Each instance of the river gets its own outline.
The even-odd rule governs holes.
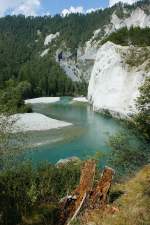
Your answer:
[[[74,125],[67,127],[48,131],[32,132],[28,133],[28,141],[31,147],[28,150],[26,154],[26,158],[31,160],[34,162],[49,161],[47,162],[56,163],[60,159],[76,156],[82,159],[95,155],[98,152],[107,152],[111,150],[108,144],[109,137],[116,134],[121,131],[125,130],[125,128],[120,121],[110,117],[107,117],[93,111],[90,105],[83,103],[73,103],[71,98],[65,97],[58,102],[51,104],[33,104],[33,111],[40,113],[52,118],[69,122]]]

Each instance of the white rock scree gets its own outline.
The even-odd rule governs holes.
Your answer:
[[[12,127],[10,132],[16,133],[19,132],[38,131],[44,131],[52,129],[56,129],[68,126],[71,126],[72,124],[67,122],[61,121],[54,119],[48,117],[42,114],[38,113],[26,113],[22,114],[15,114],[11,116],[8,118],[9,122],[13,121],[13,127]],[[39,97],[41,98],[37,98],[25,100],[25,104],[49,104],[54,103],[60,101],[60,97]]]
[[[25,100],[25,104],[32,104],[45,103],[49,103],[47,104],[52,103],[54,103],[60,101],[60,97],[39,97],[41,98],[36,98]]]
[[[41,114],[37,113],[25,113],[23,114],[16,114],[10,117],[9,119],[13,121],[16,121],[14,125],[13,124],[13,129],[12,129],[14,133],[20,132],[35,131],[41,131],[53,129],[56,129],[72,125],[73,124],[69,123],[66,122],[53,119]]]

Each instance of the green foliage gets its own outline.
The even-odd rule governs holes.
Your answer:
[[[144,28],[142,29],[138,27],[132,27],[129,29],[125,27],[119,30],[115,32],[114,32],[107,37],[102,41],[102,45],[103,44],[108,41],[110,41],[116,44],[122,45],[125,46],[131,45],[138,46],[150,46],[150,28]]]
[[[140,87],[140,97],[138,97],[137,104],[138,109],[143,112],[146,112],[150,110],[150,91],[149,93],[150,87],[150,77],[147,77],[144,84]]]
[[[146,0],[134,4],[132,6],[120,4],[115,5],[115,6],[94,12],[85,15],[81,14],[72,14],[65,17],[58,15],[53,17],[49,16],[39,17],[26,17],[22,15],[16,16],[7,16],[0,19],[0,87],[3,88],[7,80],[12,79],[16,81],[21,81],[28,82],[28,85],[24,83],[26,90],[23,95],[23,99],[28,98],[41,96],[66,95],[79,95],[83,94],[86,95],[87,85],[79,82],[72,82],[59,67],[53,59],[54,53],[58,48],[58,46],[65,45],[75,56],[77,51],[78,46],[83,44],[92,37],[94,30],[101,28],[101,31],[97,39],[101,38],[104,33],[104,27],[110,23],[111,15],[115,12],[120,18],[123,13],[123,17],[127,16],[125,12],[129,13],[138,6],[145,10],[148,9],[148,1]],[[139,45],[148,44],[150,39],[148,29],[139,30],[138,28],[134,28],[129,31],[130,35],[129,35],[127,30],[120,31],[120,34],[113,34],[110,38],[118,43],[127,44],[129,39],[128,36],[130,36],[133,43]],[[40,53],[44,48],[44,40],[47,35],[51,33],[55,33],[60,31],[60,36],[51,43],[48,55],[42,58],[40,57]]]
[[[0,91],[0,113],[6,114],[5,113],[9,114],[13,114],[19,112],[31,112],[31,108],[29,106],[25,106],[23,99],[25,98],[28,93],[29,92],[31,91],[31,87],[29,83],[27,82],[20,82],[19,84],[13,80],[8,80],[5,84],[4,88],[1,90]]]
[[[1,172],[0,177],[0,189],[1,187],[0,196],[1,201],[0,204],[0,209],[2,217],[1,220],[1,224],[17,224],[21,221],[22,213],[26,213],[29,209],[30,211],[31,204],[29,196],[27,195],[30,185],[31,187],[32,182],[32,178],[31,167],[23,167],[20,169],[16,169],[12,171],[9,171]]]
[[[28,164],[19,167],[14,169],[9,170],[1,171],[0,176],[0,204],[1,224],[6,225],[14,225],[22,223],[23,217],[29,218],[33,216],[33,213],[36,209],[37,216],[41,214],[39,224],[43,224],[46,217],[49,214],[51,220],[56,219],[54,212],[60,199],[65,196],[73,190],[79,181],[80,173],[80,164],[74,164],[72,163],[60,168],[55,167],[54,165],[44,164],[35,168]],[[44,207],[47,205],[50,207]]]
[[[144,84],[141,86],[140,91],[140,97],[138,97],[137,102],[137,107],[139,111],[139,112],[134,118],[135,124],[138,129],[147,140],[150,141],[150,77],[147,77]]]
[[[77,82],[72,82],[70,78],[68,78],[64,72],[54,60],[50,57],[47,58],[45,57],[41,58],[37,58],[27,63],[21,67],[19,74],[19,80],[22,81],[27,80],[31,87],[31,92],[27,91],[24,95],[24,98],[36,96],[70,96],[78,94],[76,93],[80,93],[84,92],[85,94],[86,86],[84,88],[84,84],[76,83]]]
[[[62,32],[61,39],[64,34],[65,38],[71,43],[72,48],[74,44],[65,35],[69,35],[69,31],[67,32],[65,31],[69,28],[64,24],[68,22],[68,18],[66,22],[64,21],[66,20],[59,16],[55,16],[54,18],[48,17],[38,17],[34,18],[30,17],[26,18],[23,16],[7,16],[7,17],[0,19],[0,31],[1,29],[0,38],[0,87],[4,89],[5,81],[11,79],[15,81],[13,82],[23,81],[19,88],[22,89],[22,95],[23,99],[41,96],[71,95],[73,96],[75,95],[86,94],[87,86],[79,82],[73,82],[68,78],[64,72],[55,61],[53,57],[54,50],[56,50],[55,45],[51,46],[51,51],[47,57],[40,57],[40,51],[42,51],[44,44],[44,39],[46,35],[50,33],[54,33],[58,31]],[[75,20],[70,18],[71,23],[76,23],[76,18]],[[37,30],[41,30],[41,35],[37,34]],[[74,35],[70,37],[73,39]],[[36,39],[39,42],[35,42]],[[61,40],[58,40],[59,44]]]
[[[121,133],[120,134],[110,137],[109,142],[109,144],[112,150],[110,154],[109,162],[113,168],[117,171],[117,177],[123,177],[121,176],[131,175],[141,167],[149,162],[150,155],[149,151],[149,147],[147,143],[143,141],[143,142],[138,141],[138,139],[136,140],[135,141],[135,137],[132,136],[134,135]]]
[[[75,164],[71,163],[63,167],[57,168],[51,165],[43,167],[44,166],[40,167],[39,166],[38,175],[39,180],[37,180],[39,186],[40,194],[40,199],[45,201],[47,200],[47,196],[50,200],[55,200],[63,197],[73,189],[79,180],[80,173],[79,168],[80,168],[79,164]]]
[[[144,68],[147,73],[150,69],[150,48],[148,47],[136,48],[138,47],[131,47],[128,52],[128,53],[125,58],[125,63],[129,65],[132,69],[132,67],[137,67],[144,64],[143,68],[143,70]]]

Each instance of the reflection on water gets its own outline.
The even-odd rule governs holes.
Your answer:
[[[109,118],[93,112],[90,106],[86,104],[79,103],[73,104],[70,98],[62,98],[61,101],[54,104],[38,104],[33,106],[33,110],[36,112],[42,113],[47,116],[60,120],[66,121],[72,123],[73,125],[69,127],[53,130],[41,132],[32,132],[28,133],[29,139],[28,145],[32,146],[32,150],[29,150],[26,156],[36,162],[47,160],[54,163],[61,158],[64,158],[72,156],[77,156],[84,159],[88,155],[92,155],[99,151],[108,151],[110,150],[107,143],[109,136],[114,134],[125,129],[122,126],[120,122],[112,118]]]

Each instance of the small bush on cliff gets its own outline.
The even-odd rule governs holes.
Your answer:
[[[140,91],[140,97],[138,97],[137,102],[137,109],[138,107],[139,112],[135,117],[134,119],[136,126],[138,129],[147,140],[150,141],[150,77],[147,77],[144,84],[141,86]]]
[[[142,65],[143,65],[143,69],[147,72],[149,71],[150,67],[150,47],[145,47],[141,48],[131,47],[128,52],[128,53],[125,58],[125,64],[129,65],[131,68],[134,67],[138,67]]]
[[[107,37],[102,41],[102,45],[103,44],[108,41],[110,41],[116,44],[122,45],[125,46],[131,45],[138,46],[150,46],[150,28],[144,28],[142,29],[138,27],[132,27],[129,29],[128,29],[125,27],[119,30],[115,32],[114,32]]]

